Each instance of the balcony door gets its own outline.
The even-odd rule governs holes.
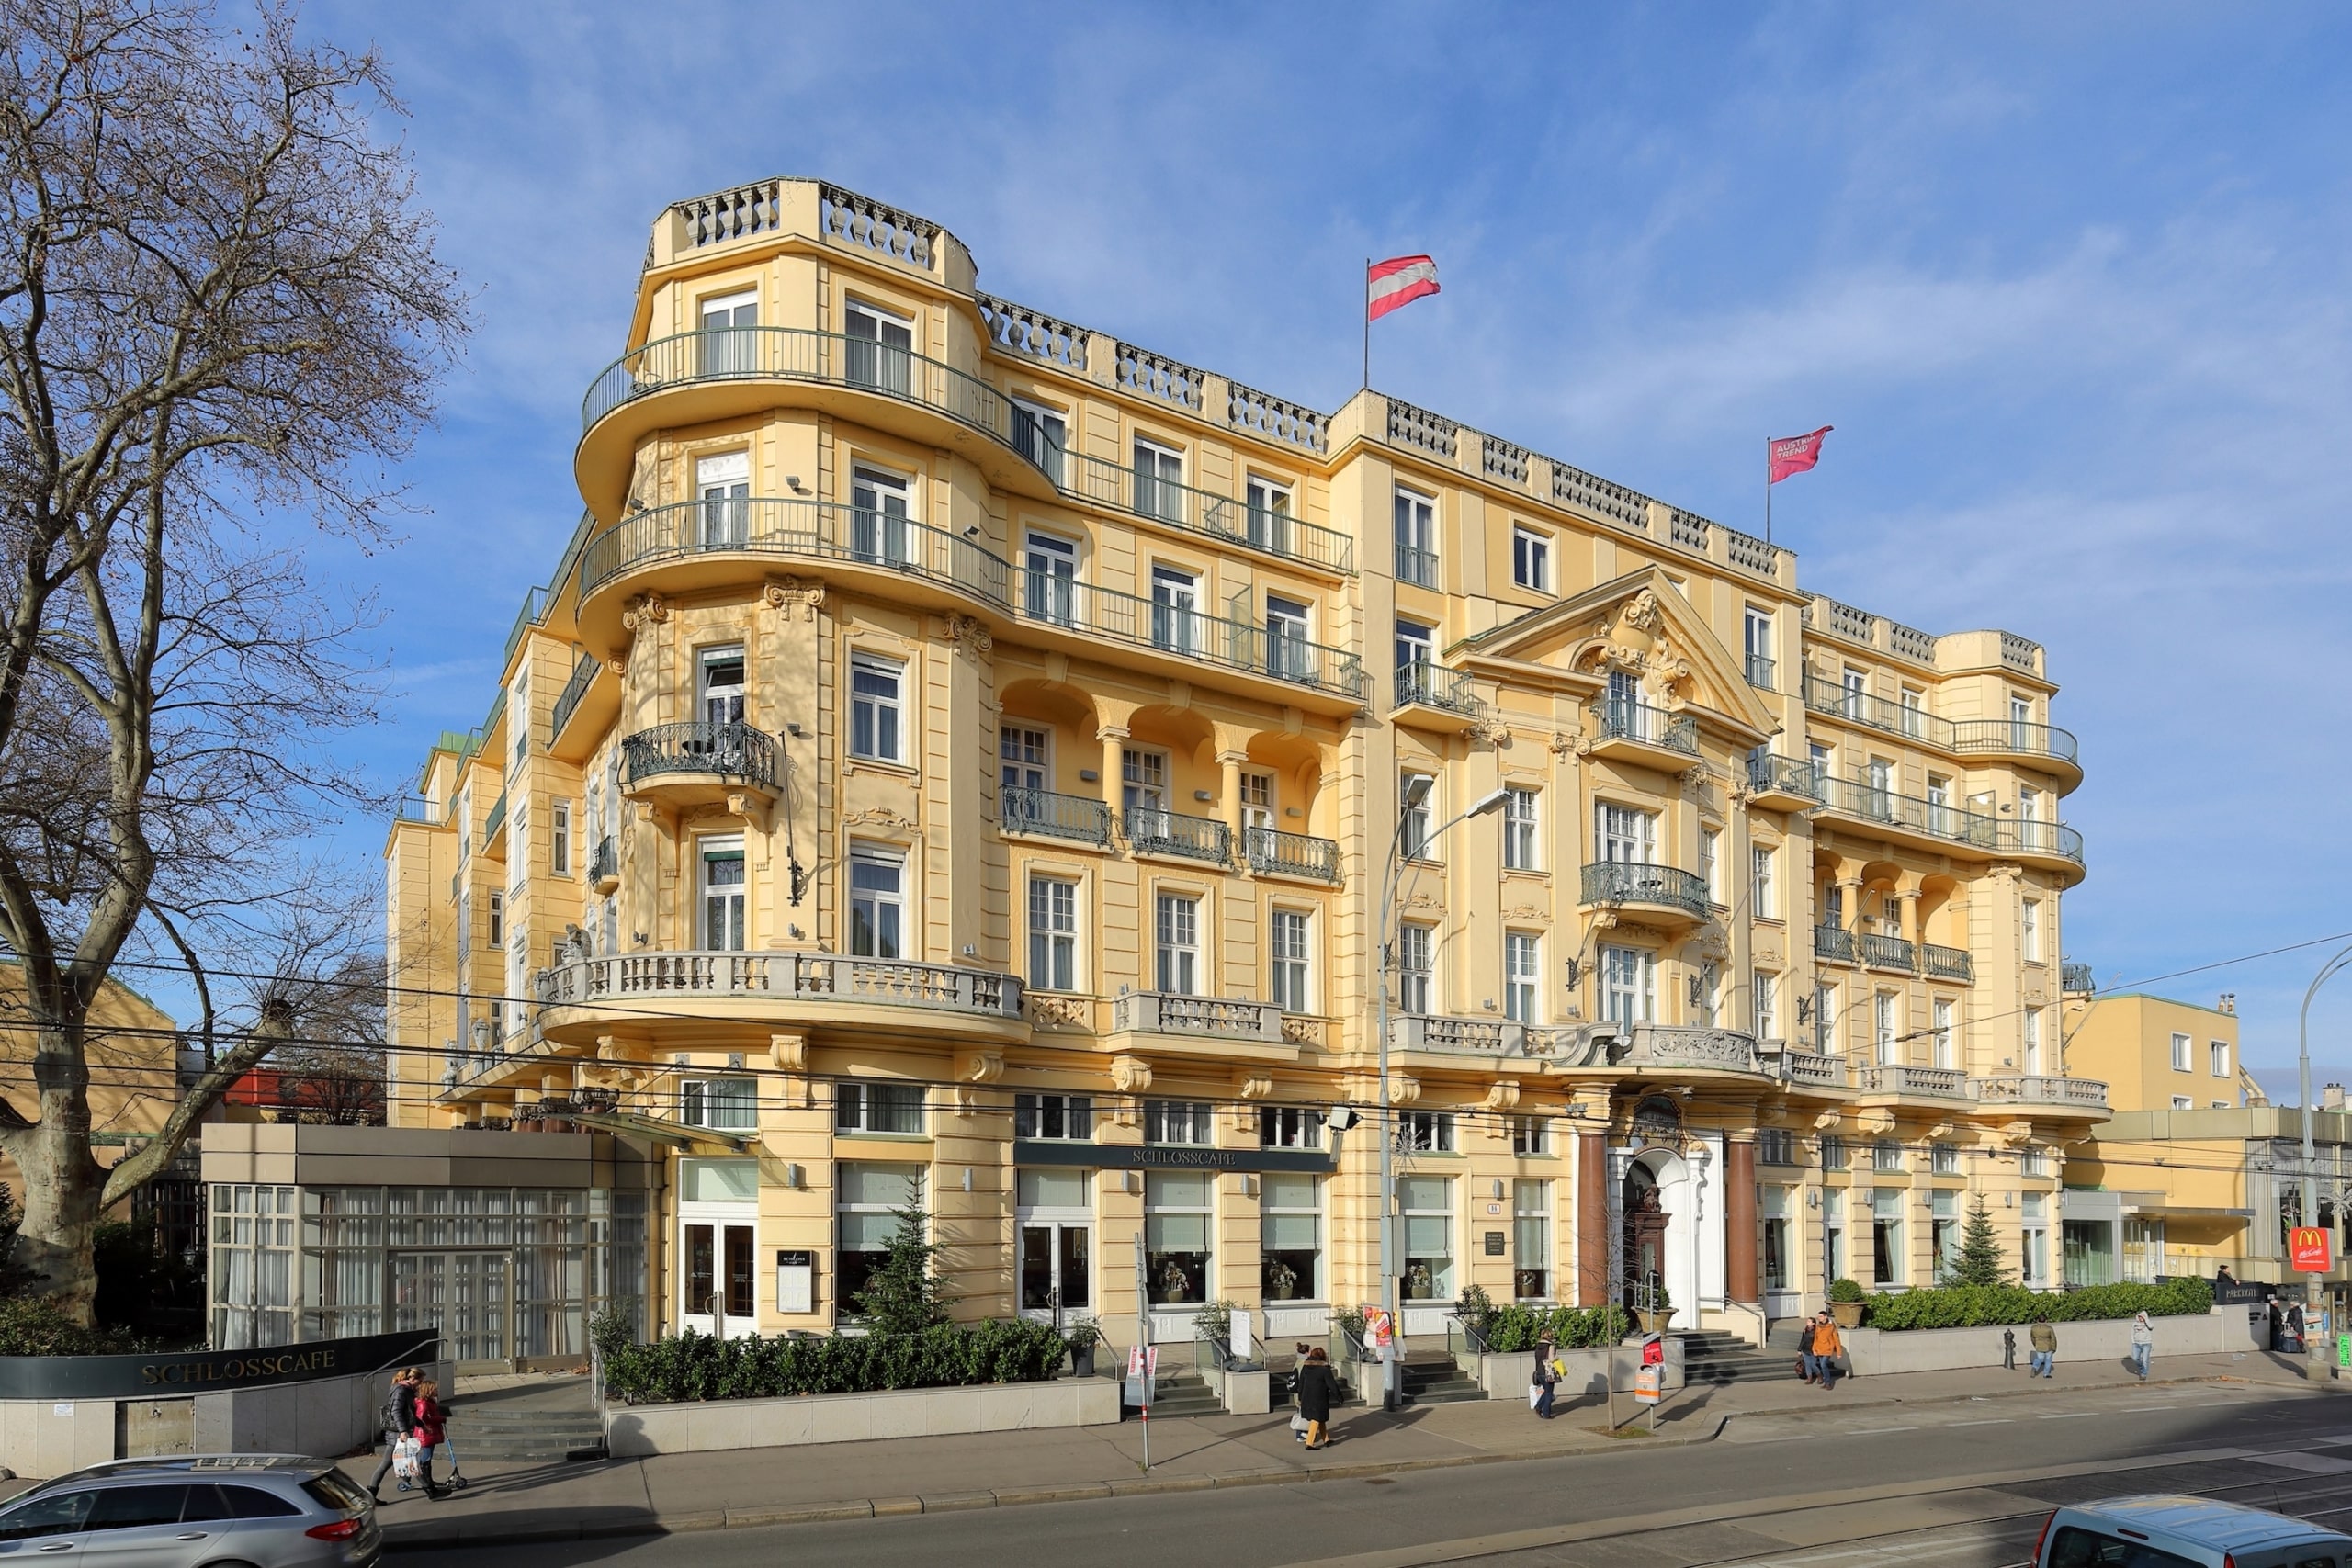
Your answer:
[[[758,372],[757,296],[752,290],[707,299],[701,302],[695,344],[698,375],[706,377],[751,375]]]
[[[1265,623],[1267,668],[1270,674],[1291,680],[1307,680],[1311,675],[1308,654],[1310,606],[1269,593],[1266,603]]]
[[[740,952],[745,948],[745,863],[742,839],[732,837],[707,837],[697,840],[702,916],[701,946],[707,952]]]
[[[1285,488],[1252,476],[1246,486],[1247,537],[1253,547],[1287,554],[1291,551],[1291,492]]]
[[[1640,688],[1634,677],[1626,671],[1613,670],[1610,671],[1607,694],[1607,712],[1610,727],[1615,733],[1637,739],[1649,739],[1647,708],[1640,701]]]
[[[1195,574],[1168,566],[1154,566],[1152,572],[1151,633],[1154,645],[1164,649],[1188,654],[1200,651],[1199,581]]]
[[[910,394],[913,321],[874,306],[852,300],[846,310],[845,375],[850,382],[903,397]]]
[[[1399,701],[1405,700],[1408,693],[1414,696],[1427,696],[1427,671],[1433,662],[1433,629],[1430,626],[1400,619],[1396,623],[1395,640],[1396,662],[1398,673]]]
[[[1602,863],[1647,865],[1654,863],[1655,817],[1648,813],[1603,802],[1596,806],[1597,828],[1596,858]]]
[[[713,729],[742,724],[745,708],[745,658],[741,646],[701,649],[698,657],[701,717]]]
[[[902,567],[911,565],[910,487],[905,478],[861,466],[854,470],[852,491],[852,554],[863,562]]]
[[[1182,457],[1176,451],[1139,439],[1133,446],[1133,479],[1136,512],[1171,522],[1183,521]]]
[[[699,458],[696,462],[696,492],[698,502],[699,547],[706,550],[739,549],[746,543],[748,503],[750,490],[748,453],[737,452]]]
[[[1025,554],[1024,608],[1030,617],[1066,626],[1075,623],[1076,544],[1057,536],[1033,532],[1026,536]]]

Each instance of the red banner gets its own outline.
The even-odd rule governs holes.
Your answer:
[[[2290,1234],[2290,1269],[2297,1272],[2325,1273],[2332,1269],[2331,1231],[2323,1227],[2293,1227]]]
[[[1809,470],[1816,466],[1825,436],[1835,427],[1824,426],[1813,433],[1794,437],[1771,439],[1768,444],[1768,484],[1779,482],[1790,475]]]

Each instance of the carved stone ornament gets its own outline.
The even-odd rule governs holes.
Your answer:
[[[632,598],[624,609],[622,623],[624,629],[633,633],[645,626],[665,623],[670,617],[670,611],[658,595],[648,593]]]
[[[1829,1132],[1838,1127],[1843,1113],[1836,1109],[1821,1112],[1815,1117],[1812,1124],[1815,1130],[1820,1132]]]
[[[1532,903],[1522,903],[1504,911],[1503,918],[1507,920],[1518,921],[1548,920],[1550,917],[1549,911]]]
[[[1417,1102],[1420,1095],[1421,1085],[1419,1079],[1408,1074],[1393,1073],[1389,1076],[1390,1099],[1394,1105],[1409,1105]],[[1377,1099],[1377,1082],[1375,1078],[1374,1098]]]
[[[806,1034],[778,1032],[772,1033],[769,1053],[772,1064],[780,1070],[800,1072],[808,1071],[809,1043]]]
[[[1083,1029],[1091,1022],[1091,998],[1073,996],[1060,996],[1023,991],[1024,1010],[1033,1027],[1046,1029]]]
[[[628,671],[628,661],[625,654],[609,658],[605,661],[608,671],[617,678],[626,678]]]
[[[944,641],[968,649],[978,656],[993,652],[993,639],[986,626],[975,617],[959,614],[951,614],[941,617],[941,636]]]
[[[1491,1085],[1483,1102],[1484,1108],[1489,1111],[1510,1111],[1520,1102],[1521,1086],[1514,1080],[1502,1080]]]
[[[973,1084],[988,1084],[997,1082],[1002,1077],[1005,1067],[1003,1055],[996,1051],[969,1052],[958,1057],[956,1070],[960,1080]]]
[[[1928,1128],[1925,1135],[1930,1141],[1946,1139],[1951,1137],[1956,1130],[1956,1123],[1950,1121],[1944,1121],[1937,1123]]]
[[[1425,891],[1417,891],[1403,902],[1405,908],[1418,909],[1438,910],[1443,908],[1442,900]]]
[[[2033,1123],[2030,1121],[2020,1120],[2004,1123],[1997,1131],[1997,1138],[2002,1145],[2008,1148],[2022,1151],[2033,1145],[2035,1142]]]
[[[1122,1093],[1134,1094],[1148,1089],[1153,1080],[1152,1066],[1148,1060],[1131,1055],[1119,1055],[1113,1058],[1110,1069],[1110,1077],[1114,1087]]]
[[[916,829],[917,823],[890,807],[872,807],[847,814],[841,819],[846,826],[873,826],[907,830]]]
[[[1296,1015],[1284,1015],[1281,1021],[1283,1037],[1288,1043],[1295,1044],[1320,1047],[1323,1040],[1323,1021],[1318,1018]]]
[[[1654,631],[1662,622],[1662,608],[1655,590],[1644,589],[1623,608],[1623,623],[1636,630]]]
[[[1872,1109],[1860,1113],[1857,1120],[1857,1126],[1861,1133],[1873,1136],[1882,1136],[1894,1131],[1897,1123],[1895,1115],[1890,1111],[1883,1109]]]
[[[1548,749],[1555,757],[1565,759],[1570,755],[1578,753],[1580,747],[1589,744],[1583,738],[1555,731],[1547,745]]]
[[[1273,1094],[1273,1080],[1267,1075],[1249,1074],[1241,1077],[1237,1087],[1237,1092],[1239,1098],[1246,1100],[1266,1100]]]
[[[763,590],[763,600],[769,608],[784,614],[797,606],[802,610],[804,621],[814,622],[826,595],[825,585],[820,581],[805,581],[788,576],[768,581]]]
[[[1497,721],[1485,721],[1475,726],[1471,733],[1476,741],[1496,750],[1506,750],[1512,744],[1513,733],[1509,725]]]

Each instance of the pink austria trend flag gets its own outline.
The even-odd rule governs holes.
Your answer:
[[[1416,299],[1441,292],[1433,259],[1427,255],[1407,255],[1374,263],[1368,269],[1368,294],[1367,321],[1375,320]]]
[[[1825,426],[1805,435],[1773,439],[1769,444],[1768,465],[1768,484],[1774,484],[1793,474],[1812,469],[1817,463],[1824,439],[1835,427]]]

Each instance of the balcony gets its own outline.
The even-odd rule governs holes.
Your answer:
[[[1018,612],[1028,626],[1067,630],[1080,648],[1105,637],[1164,655],[1174,664],[1220,666],[1362,705],[1368,685],[1359,660],[1351,652],[1248,622],[1212,615],[1179,600],[1145,597],[1042,571],[1017,573]]]
[[[2049,1075],[2010,1074],[1970,1078],[1968,1094],[1986,1107],[2012,1105],[2054,1108],[2078,1113],[2103,1115],[2109,1111],[2108,1085],[2103,1081]]]
[[[504,828],[508,810],[508,795],[503,790],[486,815],[481,839],[484,854],[492,853],[492,846]]]
[[[1113,1032],[1213,1036],[1240,1042],[1279,1044],[1285,1041],[1283,1015],[1277,1005],[1240,999],[1210,998],[1156,991],[1125,993],[1113,999]]]
[[[1229,826],[1222,820],[1148,809],[1124,813],[1121,828],[1131,852],[1175,857],[1223,865],[1231,862],[1231,835]]]
[[[1767,692],[1775,691],[1777,661],[1764,655],[1749,653],[1745,656],[1745,673],[1747,683],[1756,688]]]
[[[1337,884],[1340,879],[1338,843],[1327,839],[1251,826],[1244,829],[1244,849],[1247,864],[1255,873],[1295,877]]]
[[[1968,984],[1973,981],[1973,957],[1969,950],[1926,943],[1921,946],[1924,972],[1928,977]]]
[[[2097,987],[2093,964],[2087,962],[2065,961],[2062,965],[2062,990],[2066,995],[2087,995],[2096,991]]]
[[[1954,720],[1849,688],[1811,673],[1804,680],[1804,700],[1808,710],[1958,756],[2007,756],[2056,764],[2076,783],[2080,778],[2076,738],[2063,728],[2018,720],[1985,719]]]
[[[1646,766],[1679,771],[1699,756],[1697,724],[1692,715],[1672,713],[1638,702],[1612,701],[1598,705],[1591,710],[1595,724],[1594,756]]]
[[[1857,1088],[1866,1095],[1890,1095],[1966,1100],[1972,1097],[1967,1076],[1959,1070],[1892,1064],[1861,1066],[1857,1071]]]
[[[582,403],[582,435],[575,455],[575,474],[583,496],[600,517],[620,512],[640,439],[652,432],[761,412],[775,403],[775,383],[790,381],[810,389],[806,403],[821,412],[841,413],[936,445],[956,447],[978,463],[992,481],[1026,491],[1043,491],[1059,476],[1046,473],[1039,460],[1048,449],[1032,418],[988,383],[954,366],[869,339],[803,329],[744,326],[686,333],[649,342],[615,360],[593,380]]]
[[[573,762],[582,760],[596,737],[611,720],[618,706],[619,681],[600,682],[605,671],[604,661],[593,654],[582,653],[551,709],[546,747],[550,754]],[[575,731],[574,718],[582,720]]]
[[[1675,868],[1638,863],[1605,862],[1586,864],[1582,869],[1580,901],[1587,905],[1628,906],[1653,913],[1667,912],[1695,921],[1707,919],[1713,909],[1705,882],[1696,874]]]
[[[1046,837],[1106,847],[1112,842],[1112,811],[1102,800],[1017,786],[1004,786],[1000,796],[1000,827],[1004,833]]]
[[[747,724],[691,721],[660,726],[628,737],[623,741],[625,793],[633,795],[656,792],[674,805],[710,803],[750,789],[772,799],[777,791],[777,746],[774,737]]]
[[[1804,1052],[1791,1049],[1782,1051],[1781,1057],[1781,1073],[1784,1080],[1794,1086],[1822,1089],[1843,1089],[1846,1084],[1845,1060],[1840,1056]]]
[[[1169,480],[1108,460],[1050,448],[1041,452],[1041,463],[1069,495],[1179,529],[1259,552],[1332,575],[1353,576],[1353,540],[1350,536],[1304,521],[1288,513],[1271,511]]]
[[[619,886],[616,841],[609,835],[597,841],[591,857],[589,879],[598,896],[608,895]]]
[[[1630,1026],[1629,1038],[1610,1052],[1610,1066],[1643,1068],[1709,1071],[1770,1077],[1752,1036],[1734,1031],[1702,1027],[1636,1024]]]
[[[1764,753],[1750,756],[1747,763],[1750,804],[1769,809],[1786,811],[1810,810],[1823,804],[1824,792],[1819,770],[1811,764]]]
[[[615,954],[586,958],[541,972],[537,986],[543,1024],[550,1033],[575,1033],[585,1042],[611,1025],[607,1020],[573,1021],[561,1017],[560,1010],[658,1002],[670,1009],[704,1001],[739,1006],[767,1002],[803,1004],[813,1013],[837,1007],[833,1021],[846,1027],[899,1028],[906,1014],[924,1010],[1023,1029],[1022,982],[1012,976],[965,967],[887,959],[795,953],[686,951]],[[875,1009],[892,1010],[892,1022],[877,1023]]]
[[[1425,723],[1434,721],[1457,732],[1468,729],[1487,717],[1487,705],[1476,696],[1471,677],[1466,672],[1447,669],[1426,660],[1417,660],[1398,665],[1395,675],[1394,704],[1399,716]],[[1421,710],[1408,715],[1401,710]]]
[[[1555,1032],[1493,1017],[1454,1017],[1407,1013],[1390,1018],[1391,1050],[1491,1057],[1547,1055],[1553,1050]]]
[[[1868,968],[1912,973],[1916,970],[1916,949],[1912,942],[1905,939],[1864,931],[1856,934],[1862,964]]]
[[[2081,870],[2084,864],[2082,837],[2076,829],[2063,824],[2033,821],[2013,822],[1991,814],[1963,809],[1942,800],[1920,799],[1896,794],[1867,781],[1824,779],[1826,812],[1865,823],[1885,835],[1946,852],[1958,849],[1982,860],[2015,856],[2057,869]]]
[[[1855,933],[1837,926],[1823,924],[1815,927],[1814,944],[1815,958],[1822,962],[1851,964],[1857,962],[1859,950]]]
[[[1435,551],[1413,547],[1399,542],[1395,547],[1395,578],[1398,582],[1432,589],[1440,587],[1440,558]]]

